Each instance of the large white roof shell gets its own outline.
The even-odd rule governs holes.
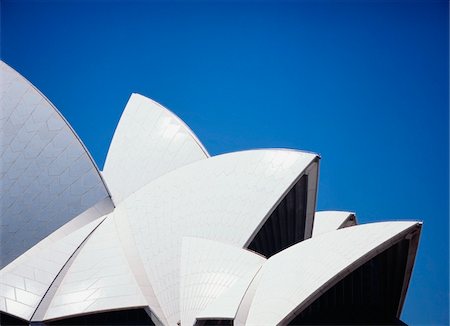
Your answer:
[[[0,271],[0,312],[36,323],[132,308],[144,309],[156,325],[190,325],[211,320],[233,320],[234,325],[267,325],[286,324],[296,315],[320,298],[327,300],[325,293],[372,258],[402,256],[401,271],[394,279],[399,300],[390,302],[399,317],[407,290],[417,248],[421,224],[416,222],[390,222],[356,226],[356,216],[349,212],[317,212],[314,219],[318,172],[318,155],[298,151],[274,149],[245,151],[210,157],[192,131],[175,115],[150,99],[137,94],[131,96],[114,136],[105,165],[104,175],[112,191],[115,206],[91,157],[68,124],[42,94],[4,63],[0,63],[2,140],[1,147],[1,258],[3,264],[19,256]],[[23,245],[17,247],[17,239],[26,240]],[[265,254],[269,259],[253,252],[248,248]],[[384,252],[395,252],[390,256],[382,256]]]
[[[181,241],[184,236],[197,237],[219,241],[243,248],[253,234],[263,223],[287,191],[303,173],[318,157],[314,154],[285,150],[254,150],[220,155],[185,166],[158,178],[127,198],[121,204],[125,207],[135,241],[147,273],[166,317],[170,324],[174,324],[180,319],[179,304],[179,285],[181,250]]]
[[[193,162],[210,157],[206,150],[189,127],[171,112],[159,104],[150,99],[138,94],[132,94],[123,113],[113,137],[107,156],[103,172],[113,197],[115,203],[118,203],[135,191],[160,176],[170,171]]]
[[[66,272],[48,308],[44,318],[46,320],[86,313],[130,307],[140,307],[148,305],[130,268],[119,238],[113,216],[108,216],[79,251],[75,259]]]
[[[1,152],[0,177],[1,227],[0,231],[1,255],[0,267],[4,266],[70,220],[105,198],[109,198],[109,194],[93,161],[83,144],[66,121],[51,103],[30,83],[6,64],[0,61],[0,85],[1,91],[0,108]]]
[[[260,271],[261,277],[248,314],[246,325],[278,325],[288,322],[292,313],[299,309],[304,308],[338,281],[374,256],[388,248],[396,242],[419,229],[421,224],[415,222],[383,222],[355,226],[326,233],[299,243],[271,257]]]

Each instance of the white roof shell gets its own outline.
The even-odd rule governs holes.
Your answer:
[[[357,224],[356,217],[355,213],[351,212],[339,211],[319,211],[315,213],[314,220],[312,237],[328,232],[336,230],[345,227],[352,226]]]
[[[171,112],[159,104],[148,98],[138,94],[132,94],[126,106],[113,137],[106,159],[103,173],[113,195],[114,202],[119,203],[129,195],[158,177],[170,171],[193,162],[210,157],[206,150],[189,127]]]
[[[316,159],[316,155],[297,151],[279,150],[254,150],[221,155],[202,160],[171,172],[155,180],[128,197],[120,204],[126,209],[134,239],[149,278],[162,309],[170,324],[175,324],[180,319],[179,302],[179,282],[182,238],[186,236],[204,238],[222,242],[242,248],[270,214],[285,193]]]
[[[102,200],[110,197],[95,164],[84,146],[67,122],[50,102],[30,83],[6,64],[0,61],[0,84],[1,88],[0,111],[0,124],[1,136],[0,151],[1,155],[0,174],[0,183],[1,187],[0,200],[2,208],[0,218],[1,222],[0,237],[2,251],[0,267],[3,267],[61,226]]]
[[[182,242],[180,296],[181,325],[193,325],[197,318],[216,318],[233,319],[245,292],[255,274],[267,259],[250,251],[218,242],[204,239],[185,237]],[[220,304],[214,304],[219,298]]]
[[[0,271],[0,310],[26,320],[30,320],[47,291],[66,263],[76,250],[103,219],[99,218],[64,236],[60,229],[50,236],[41,241]]]
[[[413,222],[390,222],[356,226],[354,213],[331,211],[314,213],[317,189],[318,155],[298,151],[274,149],[245,151],[211,157],[190,129],[175,115],[155,102],[137,94],[132,95],[118,125],[106,160],[104,175],[112,192],[115,208],[100,174],[86,149],[67,123],[42,94],[6,64],[1,63],[1,118],[2,140],[1,149],[2,259],[5,264],[31,246],[35,245],[0,271],[0,311],[34,322],[66,318],[72,316],[136,307],[145,308],[157,325],[175,325],[180,319],[183,325],[192,325],[196,319],[234,319],[234,325],[273,325],[287,323],[294,313],[304,308],[346,275],[399,240],[420,230],[420,224]],[[305,240],[267,259],[246,249],[284,197],[304,174],[308,175],[305,228]],[[403,303],[417,247],[418,236],[410,245],[399,313]],[[15,239],[27,239],[25,245],[16,249]]]
[[[114,219],[110,215],[98,228],[77,254],[76,258],[66,272],[45,314],[44,320],[53,319],[61,317],[106,310],[119,309],[129,307],[141,307],[147,305],[128,263],[120,242]]]
[[[420,228],[420,224],[416,222],[383,222],[355,226],[326,233],[299,243],[271,257],[260,271],[261,277],[248,314],[246,325],[278,325],[288,322],[293,312],[302,307],[306,307],[329,288],[358,267],[409,234],[416,231]]]

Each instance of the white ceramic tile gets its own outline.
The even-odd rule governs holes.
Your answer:
[[[0,184],[9,190],[0,192],[0,199],[3,208],[0,217],[4,226],[0,230],[0,244],[2,248],[0,267],[2,268],[42,239],[99,201],[109,196],[98,171],[89,154],[71,128],[52,104],[18,73],[4,63],[0,61],[0,78],[4,84],[11,84],[2,97],[1,104],[3,113],[0,127],[2,141],[0,145],[1,160],[0,171]],[[77,189],[65,187],[66,181],[61,177],[64,170],[77,170],[76,180],[89,177],[89,182],[77,183]],[[91,197],[75,207],[70,205],[75,197],[97,186],[101,186],[101,191],[92,192]],[[39,224],[39,219],[47,222],[45,227]],[[67,191],[71,191],[70,197],[63,197]],[[88,169],[78,169],[82,165],[86,165]],[[28,195],[35,192],[35,196]]]
[[[106,159],[103,173],[116,203],[120,202],[132,193],[156,178],[174,169],[208,157],[208,153],[189,127],[171,112],[159,104],[139,94],[132,94],[123,113],[116,130]],[[184,150],[188,151],[182,155],[177,155]]]
[[[120,239],[112,212],[90,237],[79,251],[62,279],[55,294],[50,303],[43,319],[46,320],[96,311],[104,309],[110,310],[131,307],[147,306],[147,304],[136,281],[121,244]],[[90,305],[82,305],[85,301],[90,301]],[[123,300],[126,296],[128,301]]]
[[[0,298],[8,299],[5,312],[26,320],[29,320],[52,283],[65,264],[78,247],[101,221],[101,219],[97,219],[80,228],[76,229],[67,235],[58,234],[62,231],[57,231],[49,237],[43,240],[5,267],[0,272],[0,285],[2,289],[0,292]],[[22,305],[28,306],[22,310]]]
[[[180,295],[181,325],[193,325],[197,317],[211,304],[223,296],[227,296],[227,303],[215,308],[213,313],[210,309],[210,314],[214,314],[213,318],[227,318],[231,315],[232,320],[247,287],[258,270],[267,259],[244,249],[205,239],[185,237],[182,242]]]
[[[270,214],[274,207],[293,183],[316,158],[316,155],[297,151],[279,150],[254,150],[227,154],[205,159],[177,169],[155,180],[128,197],[119,205],[126,211],[134,240],[152,286],[169,324],[174,324],[180,319],[179,302],[179,281],[181,249],[181,240],[183,236],[201,237],[226,243],[242,248],[257,229]]]

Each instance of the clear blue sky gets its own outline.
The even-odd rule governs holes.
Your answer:
[[[55,104],[76,130],[101,168],[116,125],[131,92],[137,92],[152,98],[171,109],[189,124],[212,154],[262,147],[288,147],[318,152],[322,155],[318,209],[339,209],[356,211],[360,222],[402,219],[419,219],[425,222],[412,281],[402,319],[411,324],[448,324],[449,296],[448,262],[449,258],[449,211],[448,70],[448,5],[446,1],[390,1],[246,2],[233,1],[161,2],[15,1],[1,0],[1,58],[28,78]]]

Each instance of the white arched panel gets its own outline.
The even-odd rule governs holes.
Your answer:
[[[297,244],[271,257],[260,270],[260,280],[249,311],[246,325],[274,325],[283,324],[295,310],[305,307],[338,281],[370,259],[400,240],[420,229],[420,224],[416,222],[384,222],[360,225],[329,232],[318,237],[314,237]]]
[[[316,158],[315,154],[286,150],[256,150],[226,154],[206,159],[176,170],[157,179],[130,196],[122,204],[122,208],[126,209],[128,218],[141,258],[162,308],[170,324],[174,324],[180,319],[179,304],[179,286],[181,250],[181,239],[185,236],[205,238],[222,242],[242,248],[260,225],[265,221],[286,192],[292,187],[305,170]]]
[[[121,201],[132,193],[156,178],[175,169],[193,162],[209,157],[208,153],[189,127],[170,111],[150,99],[138,94],[132,94],[123,113],[113,137],[106,159],[103,173],[116,203]]]
[[[355,213],[342,211],[319,211],[315,213],[313,227],[313,231],[312,235],[313,237],[327,232],[336,230],[345,227],[352,226],[357,224]]]
[[[143,307],[147,304],[126,258],[114,220],[114,214],[112,212],[91,236],[82,247],[66,272],[54,295],[42,320],[48,320],[95,312],[134,307]]]
[[[98,218],[93,221],[85,225],[66,235],[64,235],[68,228],[64,231],[58,230],[55,233],[41,241],[23,254],[0,271],[0,311],[2,311],[26,320],[30,320],[48,289],[69,259],[88,236],[98,225],[104,219]]]
[[[182,242],[180,296],[181,325],[193,325],[197,318],[218,317],[228,319],[233,319],[246,289],[254,276],[266,259],[247,250],[210,240],[185,237]],[[222,303],[218,306],[212,307],[206,312],[200,313],[217,299]]]
[[[1,91],[0,108],[0,139],[0,185],[2,190],[0,194],[1,213],[0,245],[2,249],[0,267],[5,266],[17,257],[54,231],[81,213],[110,196],[92,159],[83,144],[66,121],[56,109],[38,90],[19,74],[0,60],[0,87]]]

